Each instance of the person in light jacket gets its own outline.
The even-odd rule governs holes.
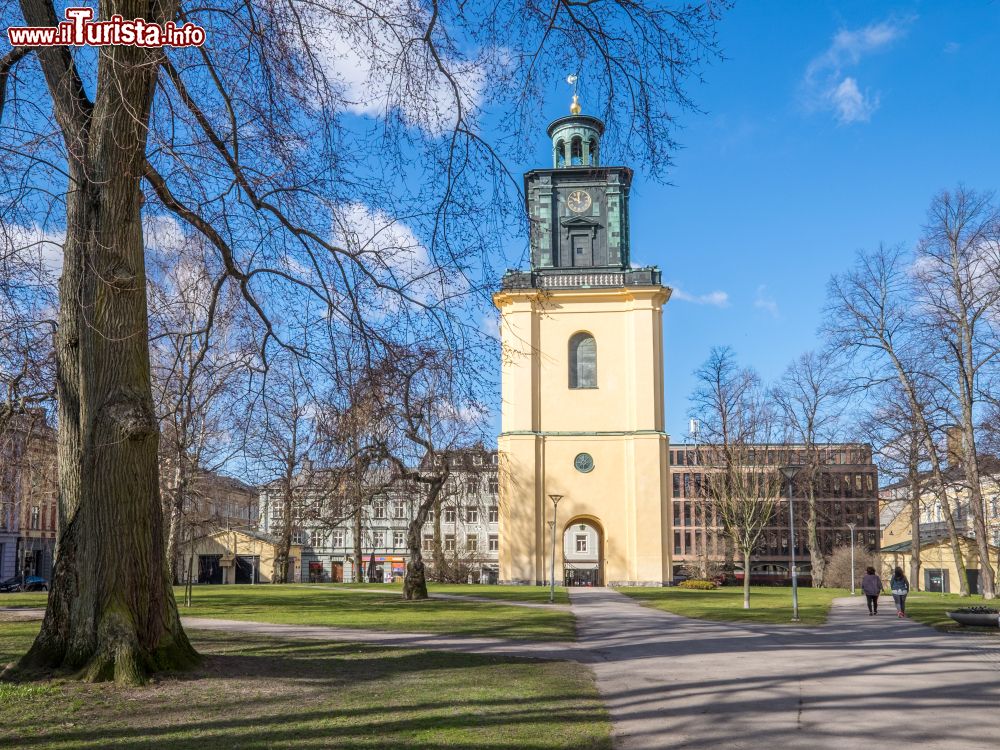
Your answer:
[[[891,592],[897,609],[897,618],[905,618],[905,603],[909,588],[909,583],[901,567],[896,567],[889,586]]]
[[[882,581],[875,571],[874,567],[868,567],[866,573],[861,582],[861,587],[866,597],[870,617],[877,615],[878,607],[878,599],[883,589],[883,585]]]

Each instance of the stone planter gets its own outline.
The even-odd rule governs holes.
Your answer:
[[[993,627],[1000,627],[1000,614],[994,613],[977,613],[959,612],[947,612],[948,617],[960,624],[966,626]]]

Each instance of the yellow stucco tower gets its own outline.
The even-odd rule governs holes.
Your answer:
[[[541,583],[548,580],[555,546],[555,580],[614,585],[662,585],[671,579],[669,501],[667,495],[669,437],[664,431],[662,309],[671,291],[661,285],[659,269],[630,267],[628,201],[632,172],[627,168],[600,165],[600,141],[605,125],[596,118],[580,114],[575,98],[571,115],[552,122],[548,130],[553,146],[553,167],[525,174],[526,207],[531,221],[531,271],[508,271],[493,299],[501,314],[502,368],[502,421],[500,438],[500,580],[507,583]],[[550,495],[560,496],[555,514]],[[554,546],[551,534],[554,514],[556,518]]]

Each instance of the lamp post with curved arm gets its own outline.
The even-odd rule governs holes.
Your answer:
[[[557,518],[557,510],[558,504],[563,496],[556,494],[550,494],[549,497],[552,501],[553,505],[553,514],[551,538],[550,585],[550,603],[554,603],[554,597],[555,581],[554,577],[555,565],[556,534]]]

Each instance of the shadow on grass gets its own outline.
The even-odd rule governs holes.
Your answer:
[[[546,749],[551,748],[610,748],[609,725],[588,670],[576,664],[383,648],[357,644],[304,642],[198,633],[194,642],[206,659],[196,671],[167,676],[152,686],[123,690],[107,685],[55,683],[56,689],[8,705],[0,732],[0,745],[22,748],[77,747],[126,747],[174,750],[205,747],[429,748],[457,747]]]

